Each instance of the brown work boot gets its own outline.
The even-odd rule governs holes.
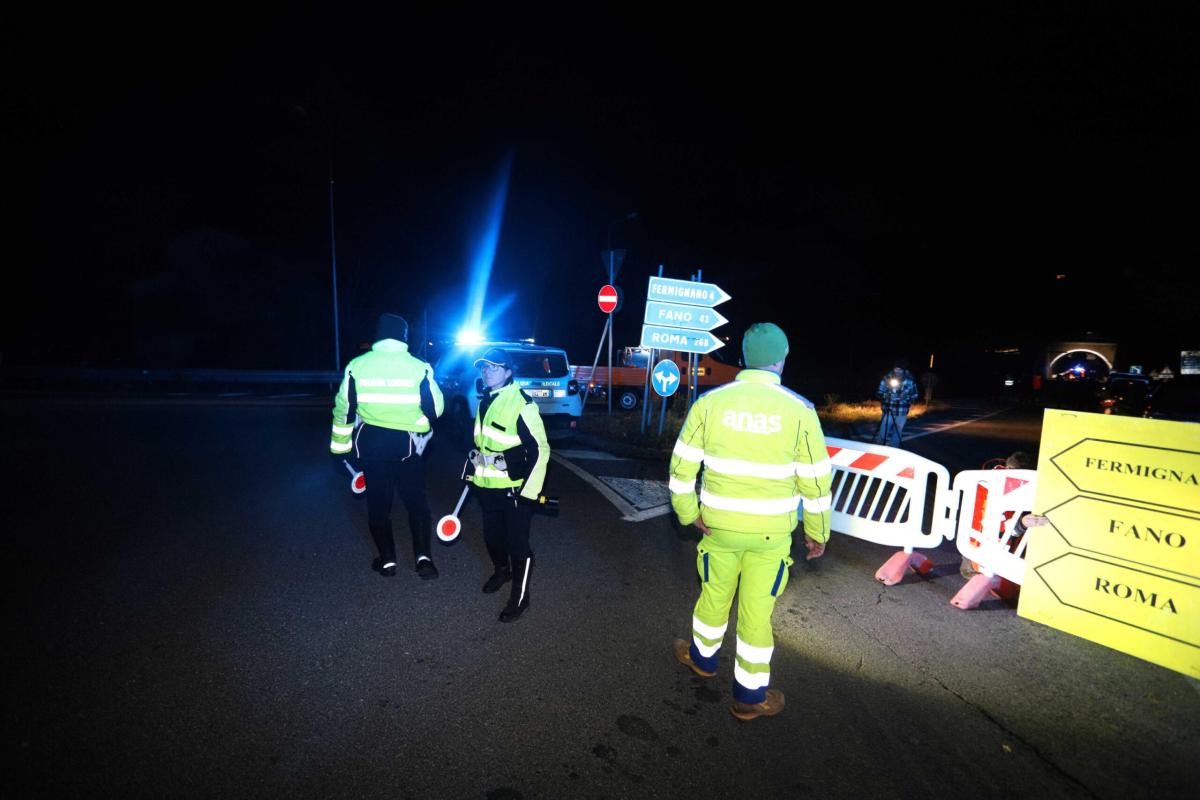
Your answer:
[[[731,709],[731,713],[740,720],[747,721],[763,716],[772,716],[781,712],[785,704],[785,699],[782,691],[770,688],[766,692],[766,698],[764,702],[756,704],[747,704],[735,701]]]
[[[673,649],[676,660],[680,663],[688,667],[697,675],[704,678],[710,678],[715,676],[716,672],[707,672],[699,668],[693,661],[690,655],[690,646],[687,641],[677,638],[674,642]]]

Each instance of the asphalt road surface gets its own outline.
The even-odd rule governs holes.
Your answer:
[[[580,477],[553,463],[548,488],[562,499],[561,516],[535,518],[532,607],[516,625],[496,622],[503,596],[479,593],[488,570],[476,505],[467,504],[462,541],[434,552],[441,580],[421,583],[405,562],[394,580],[373,574],[365,505],[327,456],[329,409],[297,406],[75,404],[4,401],[3,514],[8,557],[4,797],[579,798],[782,797],[1192,797],[1200,775],[1200,690],[1184,676],[1023,619],[999,600],[967,613],[947,603],[962,585],[956,552],[943,546],[933,573],[887,589],[872,579],[888,550],[837,535],[820,562],[798,561],[777,610],[773,684],[788,696],[782,715],[742,724],[730,715],[731,635],[716,679],[701,680],[672,660],[671,640],[689,635],[691,608],[697,594],[693,531],[676,529],[667,515],[632,524]],[[1036,416],[1001,416],[912,441],[912,449],[961,470],[1036,438]],[[428,481],[436,518],[454,505],[461,456],[442,444],[432,449]],[[396,513],[399,552],[409,552],[403,513]]]

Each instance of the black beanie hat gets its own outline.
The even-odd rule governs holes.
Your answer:
[[[378,317],[375,333],[374,341],[380,341],[386,339],[392,339],[403,342],[407,342],[408,334],[408,324],[404,318],[398,315],[386,313]]]

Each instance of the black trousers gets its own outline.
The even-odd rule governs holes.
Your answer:
[[[509,569],[515,564],[523,564],[532,554],[529,543],[530,524],[533,510],[531,505],[523,502],[515,504],[507,489],[488,489],[476,487],[473,491],[480,500],[484,540],[495,569]]]
[[[408,514],[414,558],[430,555],[432,520],[424,482],[424,468],[422,457],[413,450],[408,432],[395,430],[364,424],[359,430],[355,440],[355,447],[365,476],[369,527],[381,559],[384,563],[396,561],[396,550],[390,515],[397,490]]]

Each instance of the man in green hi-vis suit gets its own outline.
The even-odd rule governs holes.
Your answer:
[[[780,378],[789,349],[786,334],[773,323],[755,323],[743,337],[744,368],[732,382],[703,394],[691,408],[674,449],[669,472],[672,505],[682,525],[695,523],[704,535],[696,548],[702,591],[694,610],[691,642],[675,640],[675,657],[703,678],[716,675],[718,652],[726,630],[734,593],[738,589],[737,649],[734,671],[732,714],[742,720],[778,714],[784,706],[783,692],[768,688],[773,644],[771,617],[776,599],[786,588],[793,532],[798,522],[797,507],[802,505],[806,549],[810,560],[822,555],[830,534],[831,500],[831,466],[819,421],[810,401],[782,386]],[[702,463],[705,467],[698,499],[695,484]]]

